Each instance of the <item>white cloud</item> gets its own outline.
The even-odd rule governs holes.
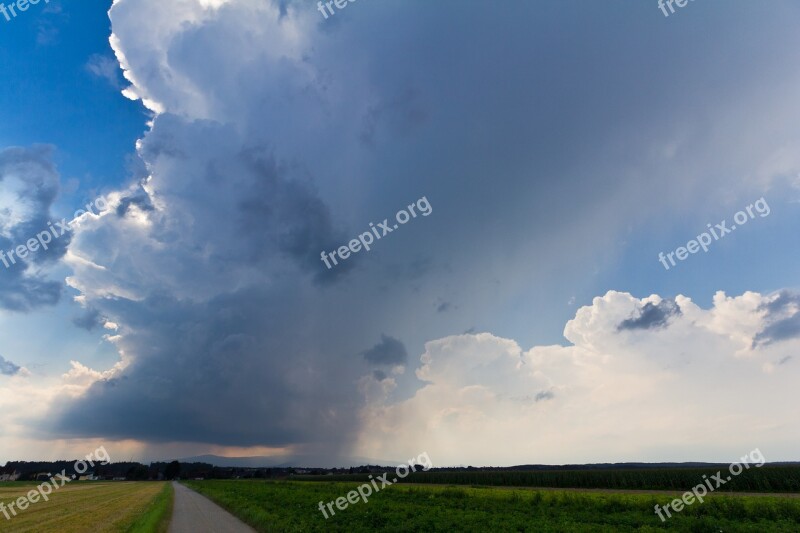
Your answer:
[[[409,399],[392,401],[373,386],[367,397],[369,407],[362,412],[364,427],[358,453],[376,457],[400,457],[412,450],[423,449],[454,464],[498,464],[590,462],[629,460],[718,460],[760,445],[772,460],[791,459],[800,431],[800,421],[794,397],[800,366],[786,357],[796,352],[800,341],[795,339],[751,351],[749,359],[736,357],[768,323],[761,307],[775,298],[749,293],[734,298],[718,292],[712,308],[704,311],[685,297],[676,297],[681,313],[673,316],[665,327],[620,332],[617,327],[649,303],[662,300],[656,295],[638,300],[628,294],[611,291],[580,310],[564,329],[571,346],[537,346],[524,352],[516,342],[486,333],[448,337],[427,343],[416,374],[427,383]],[[775,363],[783,361],[781,373],[773,373]]]
[[[56,459],[62,451],[79,455],[87,444],[81,439],[68,441],[47,438],[47,420],[51,409],[66,397],[74,397],[82,395],[96,381],[113,377],[123,366],[122,362],[106,372],[96,371],[76,361],[71,361],[71,370],[59,377],[51,377],[35,372],[31,372],[24,368],[14,377],[0,381],[0,413],[3,413],[3,430],[0,434],[0,448],[3,452],[0,463],[4,460],[17,460],[23,457],[34,458],[48,458]]]

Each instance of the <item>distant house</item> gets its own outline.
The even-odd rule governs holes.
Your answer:
[[[115,477],[114,476],[113,481],[124,481],[127,479],[124,477]]]
[[[39,473],[35,474],[34,479],[36,481],[48,481],[52,476],[52,474],[48,472],[49,473]]]
[[[94,472],[89,472],[85,475],[83,475],[79,477],[79,481],[96,481],[101,479],[101,478],[95,475]]]
[[[0,468],[0,482],[7,481],[17,481],[21,475],[21,473],[9,467],[8,469],[4,468]]]

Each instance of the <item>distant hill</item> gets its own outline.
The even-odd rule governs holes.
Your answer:
[[[373,465],[393,467],[406,461],[381,460],[363,457],[335,458],[308,455],[282,456],[227,457],[210,454],[177,459],[182,463],[204,463],[219,467],[254,468],[346,468]],[[491,466],[472,467],[463,465],[443,467],[434,463],[434,469],[443,469],[465,470],[469,469],[523,471],[584,470],[664,469],[717,467],[722,465],[727,467],[728,463],[688,462],[672,462],[652,463],[629,462],[623,463],[575,464],[554,465],[532,464],[499,467]],[[770,465],[800,466],[800,462],[767,463]]]
[[[361,457],[341,458],[336,458],[316,456],[263,456],[241,457],[227,457],[215,455],[202,455],[177,459],[182,463],[206,463],[218,467],[259,468],[348,468],[371,464],[376,465],[395,465],[401,463],[394,461],[379,460]]]
[[[500,470],[526,471],[533,470],[621,470],[644,469],[669,469],[692,468],[718,467],[721,466],[728,467],[730,463],[688,462],[673,462],[651,463],[629,462],[625,463],[608,463],[586,464],[544,465],[531,464],[497,468]],[[799,466],[800,462],[769,462],[765,464],[776,466]]]

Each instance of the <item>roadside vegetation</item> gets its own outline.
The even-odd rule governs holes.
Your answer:
[[[134,520],[132,524],[125,529],[126,533],[167,533],[170,524],[174,502],[174,489],[171,483],[163,483],[163,488],[142,512],[140,516]]]

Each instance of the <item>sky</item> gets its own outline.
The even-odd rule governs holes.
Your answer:
[[[427,452],[436,466],[655,461],[728,461],[758,447],[769,461],[797,460],[800,323],[797,234],[800,217],[800,34],[797,2],[698,1],[665,16],[656,2],[560,2],[358,1],[327,9],[307,0],[120,0],[104,2],[50,0],[0,23],[0,247],[9,265],[0,264],[0,462],[81,456],[103,444],[114,460],[159,460],[203,454],[399,461]]]

